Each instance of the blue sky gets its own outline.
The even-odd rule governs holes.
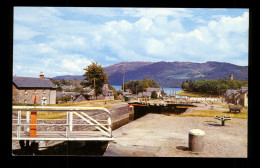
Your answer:
[[[97,62],[104,67],[124,61],[148,61],[152,62],[167,61],[203,62],[212,61],[227,62],[243,66],[248,66],[248,45],[249,13],[249,9],[228,9],[220,8],[216,9],[182,8],[101,8],[79,7],[14,7],[13,56],[13,74],[17,76],[26,76],[37,77],[40,72],[44,72],[46,77],[53,77],[63,75],[82,75],[84,72],[83,68],[87,67],[91,62]]]

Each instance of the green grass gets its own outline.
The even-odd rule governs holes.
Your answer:
[[[108,101],[102,100],[93,100],[91,101],[84,101],[77,103],[65,103],[59,104],[45,105],[48,106],[68,106],[83,107],[101,107],[108,108],[110,107],[109,103],[112,103],[117,101],[115,100],[106,100]]]
[[[193,92],[181,90],[182,91],[177,92],[176,95],[186,96],[193,97],[218,97],[218,95],[216,95],[208,93],[197,92]]]
[[[117,102],[117,100],[106,100],[108,101],[102,100],[94,100],[90,101],[84,101],[77,103],[65,103],[59,104],[45,105],[49,107],[54,106],[61,106],[59,107],[65,106],[84,107],[102,107],[107,108],[112,107],[108,104],[110,103]],[[37,112],[37,118],[40,119],[58,119],[66,117],[67,113],[65,112],[53,112],[49,111],[51,112]],[[22,115],[26,115],[26,111],[25,113],[23,110]]]
[[[234,112],[230,113],[227,109],[227,111],[208,110],[198,110],[188,113],[183,113],[179,115],[173,114],[170,115],[174,116],[183,117],[187,116],[200,117],[209,117],[222,116],[226,115],[224,116],[234,118],[246,119],[248,118],[248,114],[247,109],[245,109],[245,108],[241,110],[241,113],[232,113]]]

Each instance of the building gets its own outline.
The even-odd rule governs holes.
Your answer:
[[[89,100],[94,100],[95,99],[94,90],[95,89],[93,89],[89,90],[89,92],[87,94],[89,98]]]
[[[97,96],[97,99],[104,100],[114,100],[114,97],[113,90],[110,90],[108,86],[108,84],[104,84],[102,88],[102,94]]]
[[[151,92],[139,92],[137,97],[140,98],[144,97],[149,98],[151,98]]]
[[[70,91],[75,89],[75,86],[69,85],[71,86],[67,85],[63,85],[65,86],[61,86],[62,90],[66,91]]]
[[[234,79],[234,75],[232,74],[230,74],[229,79],[232,80]]]
[[[157,98],[162,97],[161,90],[160,88],[147,88],[147,92],[150,92],[152,94],[153,91],[155,91],[157,95]]]
[[[248,107],[248,87],[241,87],[241,88],[237,94],[235,96],[235,104],[237,105],[241,105],[243,107]]]
[[[225,96],[225,101],[228,103],[233,103],[231,104],[239,105],[243,107],[247,107],[248,105],[248,87],[241,87],[241,89],[240,90],[236,90],[230,89],[226,91]]]
[[[76,98],[75,98],[74,102],[79,102],[86,101],[87,100],[84,95],[85,94],[81,94]]]
[[[39,97],[37,104],[43,104],[41,105],[52,104],[56,104],[56,91],[57,87],[48,79],[45,79],[44,74],[42,71],[39,76],[39,78],[29,77],[23,77],[13,76],[12,87],[12,102],[14,103],[29,104],[34,104],[33,99],[32,100],[33,95],[38,95]]]
[[[225,94],[224,97],[225,95],[225,100],[226,102],[235,104],[235,95],[240,91],[232,89],[228,89]]]

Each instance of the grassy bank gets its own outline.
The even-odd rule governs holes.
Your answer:
[[[100,107],[109,108],[111,107],[110,103],[117,102],[119,101],[117,100],[106,100],[108,101],[102,100],[94,100],[90,101],[84,101],[77,103],[69,103],[55,104],[47,105],[45,106],[52,107],[50,106],[60,107],[65,106],[84,107]],[[53,112],[49,111],[51,112],[37,112],[37,118],[42,119],[58,119],[66,117],[67,112]],[[22,112],[22,115],[26,115],[26,112]],[[12,104],[15,105],[19,105],[17,104]]]
[[[218,97],[218,95],[216,95],[208,93],[194,92],[186,91],[182,90],[178,92],[177,91],[176,95],[184,96],[195,97]]]
[[[209,110],[195,110],[191,112],[183,113],[179,115],[174,114],[170,114],[173,116],[182,117],[188,116],[199,117],[207,117],[224,116],[234,118],[247,119],[248,117],[248,113],[246,108],[243,108],[241,111],[241,113],[236,113],[238,112],[234,113],[235,112],[230,113],[227,109],[227,111]]]

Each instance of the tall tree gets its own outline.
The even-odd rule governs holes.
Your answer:
[[[106,73],[105,74],[104,70],[101,65],[100,65],[96,62],[97,63],[92,62],[88,67],[84,69],[86,71],[83,76],[85,76],[85,79],[83,79],[87,82],[82,82],[83,86],[89,86],[93,89],[95,89],[95,96],[96,96],[102,93],[102,88],[104,84],[108,83],[108,79]]]

